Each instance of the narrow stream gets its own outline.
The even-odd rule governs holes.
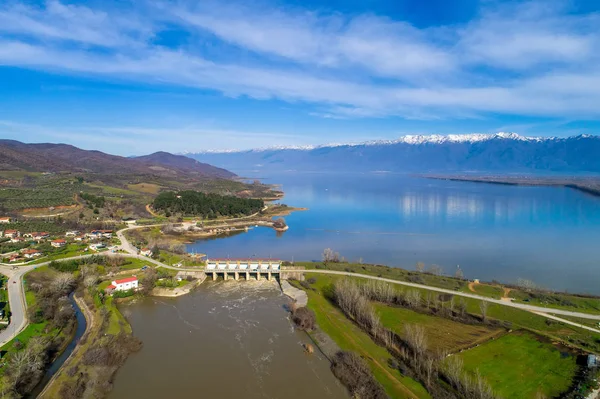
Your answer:
[[[71,341],[59,357],[54,360],[42,379],[34,389],[32,392],[25,396],[25,398],[36,398],[44,389],[51,379],[58,371],[74,350],[85,331],[87,326],[86,320],[82,312],[73,297],[73,292],[68,296],[74,308],[76,319],[76,328],[75,333]]]

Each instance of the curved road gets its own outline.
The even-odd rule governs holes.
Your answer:
[[[600,321],[600,315],[577,312],[559,309],[548,308],[495,299],[487,297],[414,283],[355,273],[316,269],[295,269],[294,272],[303,272],[349,276],[382,281],[401,285],[475,299],[528,311],[544,317],[600,334],[600,329],[594,328],[560,318],[553,315],[560,315]],[[22,279],[23,275],[37,267],[49,264],[50,261],[34,265],[20,266],[15,270],[12,265],[0,264],[0,273],[4,274],[9,277],[8,290],[10,307],[12,312],[11,321],[8,327],[0,332],[0,347],[11,340],[27,326],[25,295]],[[127,253],[102,253],[102,255],[113,256],[124,256],[137,258],[167,269],[190,271],[199,271],[199,269],[180,268],[168,265],[151,258],[139,255],[138,249],[129,243],[124,234],[126,230],[155,226],[131,226],[116,232],[117,236],[121,241],[119,248]],[[98,254],[89,254],[66,258],[60,260],[69,260],[87,258]]]

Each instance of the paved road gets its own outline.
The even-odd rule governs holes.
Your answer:
[[[350,276],[382,281],[400,285],[408,286],[416,288],[439,292],[485,301],[502,305],[521,309],[572,325],[600,334],[600,330],[556,317],[548,314],[568,316],[586,319],[596,320],[600,320],[600,315],[577,312],[518,303],[485,297],[473,294],[461,292],[419,284],[401,281],[379,277],[355,273],[317,269],[295,269],[294,272],[304,272]]]
[[[8,298],[12,315],[11,316],[11,322],[5,330],[0,331],[0,347],[11,340],[28,325],[26,314],[26,308],[22,277],[26,273],[34,268],[34,266],[26,266],[15,269],[11,266],[0,266],[0,273],[9,277],[8,282]]]

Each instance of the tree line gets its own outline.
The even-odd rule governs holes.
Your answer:
[[[168,191],[160,193],[155,199],[152,206],[155,210],[164,212],[167,217],[173,214],[178,214],[190,216],[201,216],[207,219],[212,219],[222,216],[229,216],[250,215],[259,211],[264,207],[264,202],[260,199],[255,199],[241,198],[233,196],[224,196],[217,194],[210,193],[208,194],[190,190],[177,192]]]

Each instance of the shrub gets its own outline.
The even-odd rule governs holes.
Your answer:
[[[300,307],[293,312],[292,319],[297,326],[302,330],[309,331],[314,329],[316,324],[316,320],[315,313],[311,310],[305,307]]]
[[[342,384],[348,388],[352,397],[363,399],[384,399],[389,398],[381,386],[373,377],[368,367],[359,356],[352,352],[340,351],[333,357],[331,367],[332,371]]]
[[[315,284],[317,282],[316,278],[312,277],[306,280],[309,284]]]

